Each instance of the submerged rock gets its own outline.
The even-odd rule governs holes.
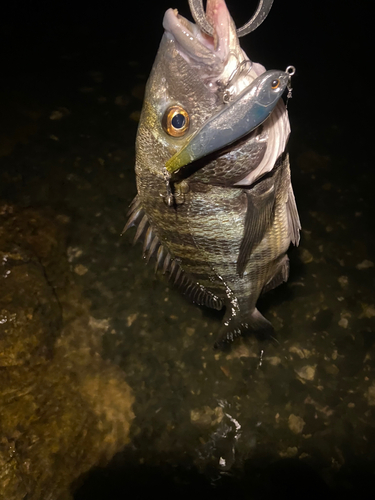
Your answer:
[[[301,379],[310,381],[314,380],[317,365],[306,365],[299,368],[296,368],[295,371],[297,374]]]
[[[0,499],[13,500],[51,498],[70,499],[71,483],[96,464],[103,465],[128,442],[129,427],[133,418],[132,408],[133,396],[122,372],[102,359],[100,355],[102,328],[90,319],[89,301],[82,297],[66,257],[63,226],[57,220],[30,209],[20,210],[4,204],[0,208],[0,265],[2,284],[0,288],[0,397],[1,419],[0,460]]]
[[[289,428],[293,433],[297,434],[301,433],[305,425],[305,422],[302,417],[294,415],[295,414],[291,414],[289,415],[288,424]]]

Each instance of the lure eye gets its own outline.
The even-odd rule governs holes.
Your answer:
[[[278,79],[276,79],[272,81],[271,86],[272,90],[274,90],[278,88],[280,84],[280,80]]]
[[[165,132],[169,135],[173,137],[180,137],[184,135],[187,131],[189,127],[189,116],[186,110],[179,105],[175,105],[168,108],[165,112],[162,121],[162,125]]]

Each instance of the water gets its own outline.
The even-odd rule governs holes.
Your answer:
[[[134,142],[145,81],[150,68],[150,60],[142,60],[140,47],[124,54],[123,41],[105,37],[77,43],[70,37],[66,47],[58,45],[53,64],[46,69],[39,62],[24,64],[21,79],[18,71],[3,74],[2,92],[0,199],[18,208],[31,207],[41,214],[59,218],[67,237],[66,254],[95,324],[101,326],[100,355],[125,378],[134,395],[130,442],[119,450],[110,463],[78,479],[71,475],[75,498],[121,498],[131,488],[136,488],[140,498],[150,492],[147,483],[163,489],[165,496],[197,494],[268,498],[282,488],[293,498],[294,488],[304,495],[357,495],[365,491],[373,479],[375,383],[374,349],[375,285],[373,218],[373,172],[369,164],[366,136],[349,128],[350,109],[338,115],[319,94],[312,102],[302,92],[299,106],[297,89],[289,105],[293,131],[290,148],[293,183],[303,228],[300,247],[290,251],[291,271],[289,282],[262,298],[258,307],[276,327],[277,343],[253,338],[240,339],[226,352],[216,352],[212,347],[220,322],[220,314],[192,305],[161,275],[154,276],[153,265],[146,266],[141,256],[141,244],[133,246],[131,231],[120,237],[129,204],[135,195]],[[324,111],[324,118],[315,108],[318,101]],[[102,392],[92,396],[101,399]]]

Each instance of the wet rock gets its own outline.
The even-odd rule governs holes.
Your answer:
[[[313,405],[317,411],[324,415],[326,417],[330,417],[334,413],[332,409],[327,405],[324,406],[319,403],[313,399],[309,396],[304,400],[304,404]]]
[[[281,362],[281,358],[277,356],[268,356],[270,357],[265,357],[265,361],[266,361],[272,365],[273,366],[278,366]]]
[[[191,410],[190,414],[190,418],[191,422],[201,427],[209,427],[214,426],[221,422],[223,418],[224,414],[223,409],[219,406],[213,409],[208,406],[204,406],[204,407]]]
[[[297,455],[298,453],[298,448],[296,447],[288,447],[285,452],[280,452],[279,455],[283,458],[291,458]]]
[[[338,279],[338,281],[342,288],[346,288],[348,285],[348,283],[349,281],[347,276],[340,276]]]
[[[338,325],[344,328],[347,328],[348,326],[348,319],[344,317],[339,320]]]
[[[221,365],[220,368],[222,372],[223,372],[225,376],[230,377],[230,371],[228,367],[226,366]]]
[[[313,261],[313,256],[310,252],[310,251],[306,249],[301,247],[300,249],[299,256],[300,260],[305,264],[310,263]]]
[[[186,327],[186,334],[189,336],[193,336],[195,333],[195,328],[191,327]]]
[[[70,112],[67,108],[63,107],[59,107],[58,109],[53,111],[50,116],[50,120],[60,120],[64,117],[69,115],[70,113]]]
[[[297,416],[293,414],[289,414],[288,424],[289,428],[293,433],[298,434],[302,433],[302,431],[305,425],[305,422],[302,417]]]
[[[375,406],[375,383],[373,383],[368,389],[366,395],[367,401],[369,406]]]
[[[356,267],[359,270],[367,269],[375,266],[374,265],[373,261],[365,260],[360,263],[357,264]]]
[[[89,304],[82,296],[66,257],[63,230],[54,217],[47,217],[31,209],[19,211],[9,206],[0,208],[0,251],[2,279],[0,294],[0,396],[2,439],[0,443],[0,497],[9,500],[39,500],[43,498],[71,498],[71,483],[96,464],[104,464],[128,442],[129,427],[133,418],[132,408],[133,396],[122,371],[101,359],[100,352],[103,323],[90,317]]]
[[[74,267],[74,272],[80,276],[82,276],[88,272],[88,268],[85,266],[81,264],[79,264]]]
[[[130,327],[134,322],[137,318],[138,317],[138,313],[132,313],[134,314],[130,314],[127,318],[127,326]]]
[[[326,373],[330,375],[337,375],[339,372],[339,370],[337,366],[333,364],[331,365],[327,365],[325,368]]]
[[[370,318],[375,317],[375,305],[361,304],[362,308],[362,312],[359,317],[362,318]]]
[[[241,339],[236,343],[234,343],[231,351],[226,357],[227,360],[238,358],[259,358],[259,345],[249,343],[245,344]]]
[[[308,358],[311,356],[312,352],[309,350],[300,346],[299,344],[293,344],[293,345],[289,347],[289,352],[292,353],[297,354],[301,359]]]
[[[97,319],[93,317],[90,317],[89,320],[89,326],[100,330],[107,331],[110,325],[109,324],[109,320],[107,319]]]
[[[300,368],[296,368],[295,371],[300,378],[306,380],[310,381],[314,380],[316,368],[317,365],[306,365]]]

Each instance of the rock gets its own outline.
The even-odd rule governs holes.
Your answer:
[[[297,455],[298,453],[298,448],[296,447],[288,447],[285,452],[280,452],[279,455],[283,458],[291,458]]]
[[[295,370],[295,371],[299,377],[305,380],[311,381],[314,380],[316,368],[317,365],[306,365],[300,368],[296,369]]]
[[[190,419],[192,423],[196,424],[201,427],[209,427],[214,426],[221,422],[223,418],[224,414],[223,409],[219,406],[213,409],[208,406],[204,406],[204,407],[191,410],[190,415]]]
[[[88,272],[88,268],[85,266],[81,264],[79,264],[74,267],[74,272],[80,276],[82,276]]]
[[[301,261],[305,264],[310,263],[313,261],[313,255],[306,249],[301,247],[299,253],[299,257]]]
[[[339,373],[339,369],[336,365],[332,364],[328,365],[325,368],[326,373],[332,375],[337,375]]]
[[[127,318],[127,326],[130,327],[134,322],[137,318],[138,317],[138,313],[132,313],[134,314],[130,314]]]
[[[300,346],[299,344],[293,344],[293,345],[289,347],[289,352],[297,354],[301,359],[308,358],[312,355],[312,354],[311,350],[309,350]]]
[[[265,361],[266,361],[272,365],[273,366],[278,366],[281,362],[281,358],[277,356],[271,356],[269,357],[265,357]]]
[[[72,499],[72,482],[95,465],[103,465],[129,441],[129,428],[133,419],[132,406],[134,398],[122,372],[101,358],[100,353],[104,323],[91,317],[88,300],[83,298],[70,269],[65,249],[64,230],[55,216],[48,217],[30,209],[20,210],[7,206],[0,206],[0,256],[3,274],[0,292],[0,395],[2,438],[0,442],[0,497],[9,500],[38,500],[46,498]]]
[[[368,389],[366,393],[366,395],[367,401],[369,406],[375,406],[375,383],[373,383]]]
[[[70,113],[70,112],[67,108],[63,107],[59,107],[58,109],[53,111],[50,116],[50,120],[59,120],[63,118],[64,116],[68,116]]]
[[[348,281],[349,281],[347,276],[340,276],[338,279],[338,281],[342,288],[346,288],[348,285]]]
[[[370,318],[375,317],[375,305],[361,304],[362,308],[362,312],[359,316],[359,318]]]
[[[346,329],[348,325],[348,319],[344,317],[339,320],[338,325]]]
[[[359,270],[367,269],[375,266],[374,265],[373,261],[365,260],[360,263],[357,264],[356,267]]]
[[[305,425],[305,421],[300,417],[293,414],[289,414],[288,424],[289,428],[293,433],[298,434],[302,433],[303,428]]]
[[[195,328],[191,327],[186,327],[186,334],[189,336],[193,336],[195,333]]]

